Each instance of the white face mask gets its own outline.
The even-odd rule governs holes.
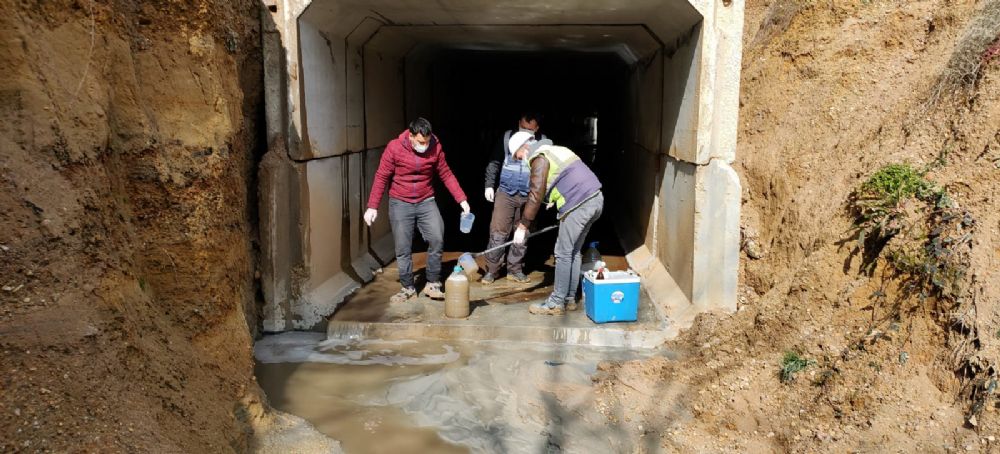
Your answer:
[[[415,152],[419,153],[423,154],[422,153],[426,152],[429,147],[430,143],[430,141],[429,141],[424,145],[420,145],[415,139],[414,141],[412,135],[411,137],[411,146]]]

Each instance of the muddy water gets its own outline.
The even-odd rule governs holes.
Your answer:
[[[470,312],[470,284],[467,276],[458,268],[446,281],[445,286],[445,316],[452,318],[465,318],[469,316]]]
[[[255,347],[258,380],[274,408],[305,418],[319,430],[340,442],[347,453],[472,452],[543,452],[552,445],[561,446],[565,452],[633,452],[638,446],[595,411],[591,378],[600,360],[619,360],[667,354],[661,351],[638,352],[550,345],[486,342],[455,345],[438,342],[327,342],[317,333],[290,333],[263,338]]]
[[[461,356],[451,347],[441,344],[377,343],[322,343],[322,335],[311,333],[293,333],[281,342],[268,344],[268,349],[257,348],[256,376],[271,405],[279,410],[302,417],[323,433],[339,441],[346,453],[467,453],[469,449],[443,440],[434,428],[420,427],[400,408],[377,403],[386,394],[393,383],[416,379],[438,372],[461,361]]]

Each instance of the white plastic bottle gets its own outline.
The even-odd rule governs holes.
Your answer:
[[[583,252],[582,257],[581,272],[596,270],[596,264],[602,260],[602,257],[597,248],[600,243],[596,241],[589,243],[588,248]]]

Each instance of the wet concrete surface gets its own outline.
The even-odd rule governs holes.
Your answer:
[[[376,279],[347,298],[330,320],[328,335],[333,338],[509,340],[513,341],[550,342],[593,345],[649,348],[661,344],[669,336],[668,323],[659,317],[645,292],[641,292],[637,322],[596,324],[587,317],[583,308],[560,316],[542,316],[530,314],[527,309],[530,303],[543,301],[552,291],[553,263],[550,259],[528,273],[531,283],[515,283],[502,277],[489,286],[477,281],[471,283],[470,295],[471,313],[466,319],[452,319],[444,316],[444,303],[424,297],[413,298],[403,303],[389,304],[389,298],[399,290],[398,271],[394,264],[386,268]],[[627,263],[622,256],[604,256],[610,270],[627,270]],[[461,252],[445,253],[443,270],[451,270]],[[420,276],[426,259],[426,254],[414,254],[414,268]],[[485,264],[480,256],[480,267]]]

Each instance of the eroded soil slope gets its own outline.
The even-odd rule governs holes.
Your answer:
[[[607,365],[597,381],[608,407],[624,409],[608,416],[610,423],[622,424],[672,451],[762,452],[766,450],[822,452],[942,452],[949,450],[996,452],[998,433],[996,399],[971,395],[996,366],[1000,319],[1000,62],[995,57],[996,44],[975,56],[982,67],[976,82],[960,93],[948,91],[937,99],[935,89],[971,27],[989,7],[1000,11],[1000,1],[855,1],[779,2],[749,1],[747,7],[737,168],[744,186],[743,228],[759,261],[743,256],[739,313],[732,316],[704,316],[673,345],[683,356],[675,362],[661,360]],[[926,177],[945,188],[959,206],[976,218],[968,292],[959,305],[941,304],[902,292],[898,280],[880,264],[873,276],[860,273],[847,202],[852,191],[880,167],[896,162],[931,169]],[[786,385],[779,378],[780,361],[789,350],[812,362]],[[1000,24],[992,23],[990,32],[1000,37]]]
[[[70,451],[219,452],[246,447],[244,428],[237,422],[237,401],[257,388],[252,380],[251,331],[256,324],[253,308],[254,280],[251,179],[258,146],[261,82],[258,5],[251,1],[78,1],[2,1],[0,54],[0,238],[0,452]]]

